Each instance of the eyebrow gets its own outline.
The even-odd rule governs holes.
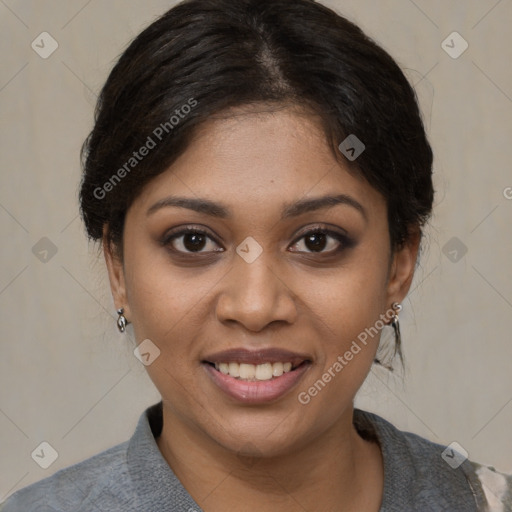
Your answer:
[[[329,195],[315,198],[303,199],[293,203],[286,203],[281,215],[281,220],[285,220],[292,217],[296,217],[302,214],[322,209],[331,208],[340,204],[350,206],[357,210],[363,216],[365,220],[369,220],[365,209],[360,203],[350,196],[343,194],[338,195]],[[174,196],[169,196],[158,201],[149,208],[146,215],[148,216],[163,208],[172,207],[178,207],[188,209],[214,217],[221,218],[232,218],[229,208],[223,205],[204,198],[194,198]]]

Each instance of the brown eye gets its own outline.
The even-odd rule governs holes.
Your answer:
[[[206,236],[202,234],[196,233],[188,233],[183,235],[183,239],[182,244],[186,249],[188,251],[201,251],[205,247],[206,243]]]
[[[313,233],[304,237],[305,241],[305,245],[309,250],[313,251],[317,251],[321,252],[325,247],[327,243],[327,235],[324,233]]]
[[[316,228],[303,234],[294,244],[294,246],[304,246],[307,250],[294,250],[293,252],[317,253],[321,254],[338,252],[346,248],[352,247],[354,243],[350,238],[343,234],[330,230],[322,228]],[[301,243],[303,239],[305,242]]]
[[[175,231],[167,234],[162,242],[162,245],[170,246],[173,251],[186,254],[189,253],[200,253],[219,252],[218,246],[211,236],[206,231],[195,228],[193,229],[188,228],[180,231]]]

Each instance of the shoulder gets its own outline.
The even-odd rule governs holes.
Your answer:
[[[465,479],[480,510],[487,512],[512,512],[512,475],[497,471],[494,467],[477,462],[469,459],[467,454],[462,447],[458,447],[451,444],[447,446],[432,442],[415,434],[403,432],[404,437],[410,448],[411,452],[417,456],[419,461],[425,457],[426,464],[440,472],[444,478],[458,471]]]
[[[436,510],[498,512],[511,512],[512,476],[496,472],[493,468],[468,460],[468,455],[461,446],[454,443],[447,446],[433,442],[416,434],[400,430],[378,415],[356,409],[354,413],[354,424],[363,437],[369,437],[379,442],[383,455],[385,471],[385,491],[384,500],[389,506],[389,510],[396,510],[396,504],[411,510]]]
[[[496,471],[495,467],[480,464],[476,462],[470,462],[483,490],[489,506],[489,511],[494,512],[507,512],[512,511],[512,474],[508,474]]]
[[[128,440],[97,454],[85,460],[62,469],[50,476],[19,490],[10,496],[4,503],[0,504],[0,512],[45,512],[69,510],[80,511],[100,509],[94,505],[101,502],[101,510],[105,510],[105,502],[115,495],[115,488],[124,485],[129,476],[126,460]],[[80,503],[80,509],[76,505]],[[119,510],[115,509],[106,508],[110,510]]]

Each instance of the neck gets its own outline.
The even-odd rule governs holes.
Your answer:
[[[352,406],[329,431],[303,445],[291,447],[286,453],[278,456],[257,456],[251,452],[251,445],[247,442],[244,455],[228,450],[217,443],[203,432],[192,429],[179,420],[164,404],[162,434],[156,441],[162,454],[187,491],[205,512],[213,512],[229,510],[246,511],[287,511],[317,510],[343,512],[351,510],[379,511],[383,489],[383,462],[379,446],[360,437],[352,423],[353,410]]]

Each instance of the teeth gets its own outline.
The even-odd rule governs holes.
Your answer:
[[[257,380],[261,381],[270,380],[274,377],[278,377],[292,370],[292,362],[287,362],[265,363],[257,365],[233,362],[228,363],[215,363],[215,368],[224,374],[243,380]]]
[[[241,379],[253,379],[255,376],[256,371],[256,367],[254,365],[248,364],[240,364],[239,367],[239,375]]]
[[[272,375],[275,377],[281,376],[282,375],[284,371],[284,367],[283,363],[279,362],[272,364]]]
[[[240,377],[240,366],[238,363],[234,362],[230,363],[229,364],[229,375],[233,376],[234,377]]]
[[[272,378],[273,376],[273,365],[269,363],[266,363],[256,366],[255,371],[255,376],[257,380],[268,380]]]

